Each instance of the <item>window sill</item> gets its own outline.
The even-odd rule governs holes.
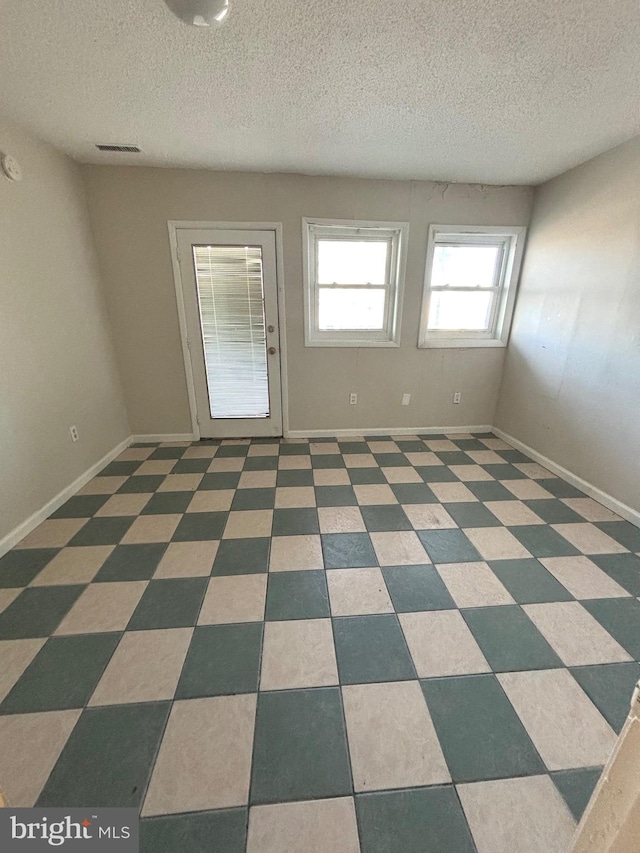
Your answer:
[[[420,342],[417,348],[506,348],[507,342],[497,339],[441,338],[443,339],[432,339]]]
[[[332,340],[305,340],[305,347],[311,348],[320,347],[345,348],[399,348],[400,343],[396,341],[387,341],[355,340],[351,339],[339,340],[334,339]]]

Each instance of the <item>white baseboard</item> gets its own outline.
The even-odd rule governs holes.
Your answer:
[[[129,437],[122,441],[43,506],[23,522],[3,537],[0,541],[0,557],[5,554],[59,508],[71,497],[131,444],[131,438]]]
[[[285,438],[343,437],[369,435],[375,435],[386,436],[390,435],[451,434],[463,434],[475,432],[491,432],[493,427],[486,425],[476,425],[472,426],[415,427],[363,428],[335,429],[323,430],[289,430]]]
[[[640,513],[542,454],[497,427],[493,427],[492,431],[500,438],[525,454],[549,470],[614,512],[640,528]]]
[[[188,441],[190,442],[195,440],[193,433],[177,433],[175,434],[148,434],[132,435],[130,438],[130,443],[160,443],[182,441]]]

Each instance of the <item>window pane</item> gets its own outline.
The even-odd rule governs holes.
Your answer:
[[[386,283],[387,256],[390,244],[386,241],[370,241],[317,239],[318,269],[318,284],[330,284],[334,283],[350,285],[357,284],[377,284],[381,285]]]
[[[261,247],[227,246],[194,246],[193,251],[211,418],[263,418],[269,416],[269,404]]]
[[[463,291],[432,291],[430,300],[428,328],[432,330],[488,330],[495,291],[481,291],[477,292]]]
[[[382,288],[376,289],[354,288],[319,288],[319,327],[320,331],[337,330],[384,330],[384,312],[386,291]]]
[[[434,249],[434,257],[431,283],[432,287],[490,287],[496,285],[496,275],[501,253],[501,246],[476,245],[454,246],[436,245]]]

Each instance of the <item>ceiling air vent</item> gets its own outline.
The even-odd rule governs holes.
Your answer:
[[[96,144],[96,148],[101,151],[124,153],[141,153],[141,149],[137,145],[123,144]]]

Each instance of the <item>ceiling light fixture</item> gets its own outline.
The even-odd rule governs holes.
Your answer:
[[[180,20],[189,25],[203,27],[220,26],[226,19],[229,12],[229,0],[165,0],[166,5]]]

